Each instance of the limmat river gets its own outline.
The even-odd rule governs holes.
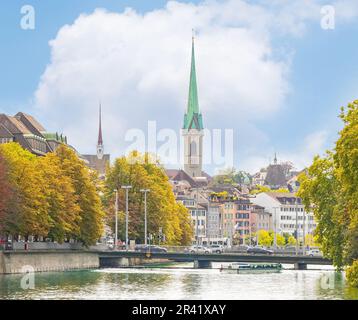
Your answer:
[[[328,267],[299,271],[291,269],[286,269],[278,273],[251,273],[233,274],[219,271],[219,265],[213,265],[214,269],[191,269],[192,264],[170,264],[160,268],[154,267],[123,269],[103,269],[79,271],[40,273],[36,273],[31,281],[24,279],[22,275],[0,275],[0,299],[97,299],[106,300],[115,299],[130,300],[141,299],[145,300],[162,299],[200,299],[211,300],[270,299],[358,299],[358,290],[346,286],[344,274],[336,272]],[[283,266],[287,268],[291,266]]]

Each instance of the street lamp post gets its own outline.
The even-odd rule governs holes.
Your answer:
[[[144,208],[145,218],[145,228],[144,232],[145,240],[145,245],[147,245],[147,193],[150,192],[150,189],[141,189],[140,191],[144,193],[144,204],[145,210]]]
[[[210,203],[208,198],[206,198],[207,203],[207,207],[206,220],[205,231],[207,239],[207,242],[210,247],[211,243],[211,239],[210,241],[211,235],[211,231],[212,233],[211,229],[210,232],[208,227],[209,225],[209,219]]]
[[[295,227],[296,231],[296,257],[298,254],[299,243],[298,228],[298,205],[297,200],[298,200],[296,197],[295,205],[296,221],[296,229]]]
[[[272,208],[274,209],[274,248],[277,249],[277,212],[276,212],[278,208],[276,207]]]
[[[129,186],[121,186],[123,187],[121,188],[126,190],[126,249],[128,252],[128,241],[129,243],[128,234],[128,222],[129,218],[128,207],[128,193],[130,188],[131,190],[132,186],[127,185]]]
[[[115,191],[115,235],[114,246],[115,250],[117,249],[118,235],[118,189],[113,190]]]
[[[307,218],[307,234],[309,237],[308,246],[307,244],[308,249],[310,249],[311,243],[311,239],[310,224],[310,216],[308,213]]]
[[[198,249],[199,242],[198,225],[199,220],[198,219],[198,203],[199,199],[198,197],[199,193],[198,190],[198,186],[196,189],[196,249]]]
[[[305,248],[305,232],[306,234],[305,225],[306,220],[305,217],[306,219],[305,215],[305,211],[303,209],[303,218],[302,216],[303,222],[303,229],[302,227],[303,231],[303,255],[305,256],[306,249]]]

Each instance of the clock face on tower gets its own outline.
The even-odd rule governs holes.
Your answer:
[[[98,159],[102,159],[103,157],[103,148],[99,146],[97,149],[97,155]]]

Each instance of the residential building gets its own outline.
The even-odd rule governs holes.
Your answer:
[[[197,239],[199,243],[202,244],[204,239],[207,235],[207,207],[203,204],[198,203],[194,197],[184,196],[178,196],[177,201],[182,203],[189,211],[192,221],[194,235],[193,242],[194,244]]]
[[[255,204],[265,208],[265,211],[269,212],[272,216],[273,230],[281,234],[286,233],[296,236],[296,229],[297,229],[298,237],[302,239],[305,234],[313,234],[316,226],[312,212],[307,212],[300,198],[291,193],[265,192],[257,195],[250,200]]]
[[[260,230],[271,231],[273,230],[272,219],[272,214],[266,211],[264,207],[257,205],[252,205],[252,212],[251,216],[250,223],[252,227],[252,232],[256,232]]]
[[[251,238],[252,232],[252,222],[251,224],[252,216],[252,205],[249,199],[243,198],[239,198],[239,199],[235,201],[236,212],[235,215],[235,231],[240,245],[245,243],[248,238]]]
[[[220,224],[219,228],[220,232],[220,236],[224,238],[228,238],[230,245],[234,244],[236,241],[236,244],[244,244],[247,239],[251,236],[252,232],[252,205],[249,199],[242,197],[241,198],[224,200],[214,200],[213,203],[210,203],[209,208],[215,204],[219,207],[219,212]],[[208,229],[212,228],[209,223],[210,220],[208,220]]]
[[[221,214],[220,209],[221,205],[217,203],[213,202],[210,202],[208,206],[207,219],[207,238],[218,238],[222,237],[221,222]]]

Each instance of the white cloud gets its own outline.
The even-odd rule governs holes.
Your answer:
[[[255,119],[271,117],[280,109],[289,90],[288,76],[291,56],[289,52],[280,53],[280,58],[275,57],[272,42],[272,31],[279,29],[281,33],[303,35],[306,20],[319,18],[319,5],[310,1],[263,1],[257,6],[241,0],[224,1],[208,1],[197,5],[179,3],[174,1],[168,2],[165,8],[140,14],[131,9],[118,13],[98,9],[88,15],[80,15],[74,23],[61,28],[55,39],[51,41],[51,60],[42,77],[35,95],[37,114],[54,128],[61,128],[69,138],[70,142],[82,153],[94,152],[97,135],[97,112],[100,99],[103,107],[103,120],[105,149],[114,156],[123,153],[127,145],[124,141],[125,132],[131,128],[140,128],[146,131],[147,120],[156,120],[158,128],[180,129],[186,105],[190,69],[191,29],[197,29],[196,54],[200,104],[204,119],[204,125],[213,128],[237,128],[241,140],[254,139],[268,143],[266,135],[250,123]],[[259,160],[252,161],[251,164],[263,162]]]
[[[313,132],[309,134],[304,138],[302,144],[295,150],[291,150],[294,152],[287,152],[282,154],[283,160],[292,161],[290,162],[294,163],[297,169],[302,169],[308,166],[312,163],[313,159],[316,155],[323,155],[328,148],[329,148],[328,143],[328,136],[329,138],[328,132],[324,130]]]
[[[117,155],[124,151],[124,132],[130,128],[136,127],[145,129],[148,120],[157,120],[158,128],[165,127],[177,129],[181,127],[186,104],[189,78],[191,41],[191,28],[197,29],[196,52],[200,104],[204,117],[205,125],[218,128],[233,127],[239,119],[263,117],[279,109],[285,97],[288,85],[286,78],[287,62],[273,60],[269,34],[254,24],[257,18],[264,24],[268,16],[260,7],[249,5],[242,1],[228,1],[223,3],[209,2],[198,5],[169,2],[165,8],[141,15],[130,9],[117,13],[98,10],[88,15],[81,15],[73,24],[62,27],[55,39],[51,41],[51,61],[42,77],[35,95],[38,113],[55,127],[62,128],[76,147],[82,152],[93,152],[97,133],[97,112],[99,100],[103,102],[104,134],[107,151]]]

